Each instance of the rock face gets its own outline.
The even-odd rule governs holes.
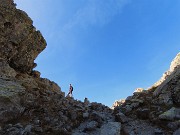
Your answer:
[[[36,65],[34,62],[34,60],[41,51],[46,47],[46,43],[44,39],[39,31],[36,31],[35,27],[32,24],[32,20],[28,17],[26,13],[20,10],[16,9],[14,4],[12,0],[1,0],[0,3],[0,31],[1,35],[0,40],[0,58],[4,59],[9,63],[10,67],[11,67],[18,71],[25,72],[31,72],[31,71]]]
[[[156,83],[150,88],[147,90],[141,90],[137,92],[137,89],[132,96],[127,97],[124,103],[120,105],[117,105],[114,110],[114,114],[116,115],[116,120],[122,123],[122,132],[125,134],[143,134],[141,135],[148,134],[159,134],[166,135],[175,134],[179,133],[180,123],[180,65],[180,53],[179,53],[172,62],[169,70],[163,74],[163,77]],[[141,129],[147,129],[143,131]]]

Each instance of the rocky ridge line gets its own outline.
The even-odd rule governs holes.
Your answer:
[[[120,100],[115,103],[113,107],[115,108],[114,113],[116,117],[116,121],[118,121],[122,123],[122,133],[127,135],[131,134],[144,135],[151,135],[155,134],[160,135],[179,135],[180,133],[180,53],[177,54],[177,55],[171,63],[170,68],[167,72],[164,73],[160,80],[147,90],[142,89],[136,89],[132,96],[127,97],[125,100]]]

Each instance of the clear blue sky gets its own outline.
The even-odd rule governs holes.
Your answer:
[[[47,48],[40,54],[36,60],[37,66],[36,70],[40,71],[42,77],[48,78],[56,82],[67,95],[70,82],[74,87],[74,95],[75,99],[82,100],[86,97],[92,102],[100,102],[106,105],[111,106],[115,100],[126,98],[126,97],[131,95],[136,88],[141,87],[146,88],[150,86],[159,79],[164,72],[169,68],[170,63],[180,49],[180,0],[96,0],[15,0],[17,7],[27,12],[34,22],[34,26],[39,30],[40,30],[47,42]]]

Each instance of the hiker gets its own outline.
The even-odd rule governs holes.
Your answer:
[[[71,97],[72,97],[73,86],[70,84],[68,96]]]

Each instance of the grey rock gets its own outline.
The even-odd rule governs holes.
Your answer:
[[[34,130],[37,132],[43,132],[43,131],[42,127],[36,126],[35,125]]]
[[[118,122],[108,122],[108,123],[102,126],[100,130],[100,135],[120,135],[121,128],[121,124]]]
[[[14,127],[21,128],[23,128],[23,126],[19,123],[18,123],[14,125]]]
[[[32,125],[27,125],[24,130],[25,133],[30,133],[32,129]]]
[[[131,111],[133,110],[131,109],[133,109],[131,105],[127,105],[124,107],[122,108],[126,111],[124,112],[127,113]]]
[[[137,117],[141,119],[148,119],[149,118],[150,110],[147,108],[141,108],[137,109]]]
[[[173,135],[180,135],[180,128],[174,132]]]
[[[85,119],[89,117],[89,113],[88,112],[84,112],[86,113],[83,113],[83,118]]]
[[[115,120],[122,123],[128,122],[128,119],[123,113],[119,112],[119,113],[115,115]]]
[[[46,117],[44,118],[46,122],[50,122],[52,120],[48,117]]]
[[[180,126],[180,120],[177,121],[168,123],[168,125],[167,125],[170,129],[175,130],[177,130]]]
[[[74,131],[74,135],[75,134],[83,132],[96,130],[96,129],[98,125],[99,124],[95,121],[89,121],[91,122],[86,121],[86,122],[80,124],[80,126]]]
[[[98,123],[96,121],[92,121],[90,122],[86,125],[85,130],[89,131],[94,130],[95,130],[96,127],[97,129]]]
[[[155,135],[163,135],[165,133],[160,129],[158,128],[154,130]]]
[[[164,114],[159,115],[159,119],[170,120],[171,120],[171,121],[176,119],[176,120],[180,119],[180,109],[178,108],[172,107],[171,109],[163,113]]]
[[[36,119],[35,121],[34,119],[34,124],[37,125],[41,124],[40,123],[40,120]]]
[[[122,131],[124,134],[131,135],[154,135],[157,130],[157,127],[156,127],[152,125],[148,122],[143,120],[131,120],[133,121],[129,121],[129,122],[122,125]]]
[[[16,127],[12,127],[6,130],[7,132],[6,131],[7,135],[21,135],[21,131],[23,130]]]

